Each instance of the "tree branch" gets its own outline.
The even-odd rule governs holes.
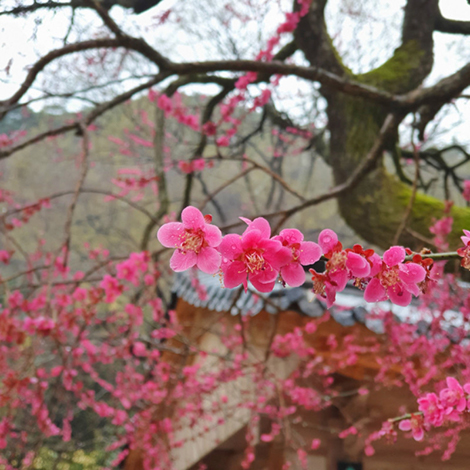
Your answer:
[[[470,35],[470,21],[463,21],[453,20],[445,18],[439,10],[436,18],[434,26],[434,30],[445,33],[455,34]]]
[[[389,114],[386,119],[381,129],[380,133],[373,146],[366,157],[351,175],[349,179],[343,183],[338,185],[327,192],[288,209],[262,215],[267,218],[281,216],[283,223],[294,214],[307,208],[318,204],[327,200],[335,198],[348,192],[356,187],[360,182],[374,167],[381,155],[388,138],[395,132],[397,127],[403,118],[403,115],[393,114]],[[231,228],[239,223],[223,228]]]
[[[40,72],[50,63],[56,59],[77,52],[93,49],[119,47],[119,41],[115,39],[106,38],[108,39],[97,39],[70,44],[58,49],[52,51],[40,58],[30,69],[25,79],[18,90],[8,99],[4,100],[0,100],[0,120],[4,117],[6,108],[18,102],[28,90]]]
[[[96,107],[87,115],[83,121],[88,125],[89,125],[96,119],[107,111],[124,102],[131,98],[134,95],[157,84],[169,76],[169,73],[160,73],[151,80],[128,91],[122,94],[117,96],[111,100]],[[43,132],[17,145],[4,150],[0,150],[0,160],[5,158],[29,146],[44,140],[49,137],[53,137],[74,130],[80,131],[80,121],[77,121]]]
[[[327,31],[324,16],[325,8],[328,0],[318,0],[310,3],[308,14],[301,18],[299,23],[294,33],[296,42],[302,50],[311,65],[320,67],[334,73],[339,76],[343,76],[347,74],[348,70],[342,63],[329,35]],[[300,2],[294,2],[294,9],[300,9]]]
[[[9,10],[1,11],[0,16],[5,15],[10,15],[14,16],[23,15],[27,13],[31,13],[41,9],[53,9],[69,7],[74,8],[85,7],[84,3],[79,0],[75,0],[68,3],[57,2],[53,1],[49,1],[42,3],[35,2],[30,5],[20,5]]]

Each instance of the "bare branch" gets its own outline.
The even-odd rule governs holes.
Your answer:
[[[56,59],[77,52],[93,49],[116,47],[119,47],[119,42],[115,39],[96,39],[67,45],[59,49],[53,50],[39,59],[30,69],[24,81],[18,90],[8,99],[0,101],[0,119],[4,117],[5,113],[5,108],[18,102],[28,90],[40,72],[50,63]]]
[[[98,194],[112,197],[114,199],[121,201],[144,214],[149,218],[153,220],[154,219],[151,213],[141,206],[132,201],[110,191],[100,189],[88,188],[82,188],[80,192],[83,194]],[[28,205],[15,209],[11,210],[3,214],[1,218],[5,218],[15,214],[20,213],[25,210],[29,208],[37,206],[37,202],[33,204]],[[69,195],[74,194],[74,191],[64,191],[53,194],[44,198],[50,200],[59,198],[65,196]]]
[[[117,96],[111,100],[96,107],[87,115],[83,121],[88,125],[89,125],[96,119],[107,111],[124,102],[131,98],[134,95],[157,84],[168,77],[169,73],[160,73],[153,78],[153,79],[126,92]],[[80,131],[80,121],[77,121],[55,128],[49,130],[39,134],[21,143],[7,149],[0,151],[0,160],[5,158],[17,152],[49,137],[60,135],[73,130]]]
[[[325,193],[308,200],[301,204],[293,207],[289,209],[275,212],[263,215],[269,217],[281,216],[283,222],[296,213],[314,205],[339,196],[355,188],[359,183],[374,167],[381,155],[385,144],[387,140],[393,133],[403,118],[403,115],[389,114],[385,120],[379,135],[367,156],[355,170],[348,180]]]
[[[115,22],[108,13],[108,12],[98,1],[94,0],[84,0],[84,3],[91,8],[95,10],[102,20],[104,24],[108,27],[108,29],[116,35],[116,37],[123,37],[125,34],[121,29]]]
[[[412,209],[416,196],[420,174],[420,162],[418,149],[412,140],[414,158],[415,168],[415,173],[413,182],[412,191],[410,198],[401,222],[398,228],[394,238],[393,245],[397,245],[399,241],[401,235],[406,227],[407,222],[410,216]]]
[[[256,168],[254,165],[243,170],[242,171],[226,181],[221,185],[209,194],[205,200],[199,205],[199,209],[202,211],[209,202],[214,199],[215,196],[229,186]]]
[[[68,209],[64,230],[65,234],[65,240],[61,247],[65,250],[64,253],[63,263],[64,267],[67,265],[71,239],[71,230],[74,212],[84,183],[89,169],[89,158],[90,142],[89,135],[86,124],[82,123],[80,125],[82,140],[82,147],[81,166],[82,164],[81,172],[74,191],[72,201]]]
[[[62,2],[49,1],[41,3],[35,2],[29,5],[20,5],[9,10],[1,11],[0,16],[5,15],[16,16],[34,12],[43,9],[56,9],[70,7],[72,8],[85,7],[82,1],[78,0],[74,0],[68,3]]]
[[[435,21],[434,30],[445,33],[455,34],[470,35],[470,21],[461,21],[448,19],[444,17],[440,11],[439,11]]]
[[[164,111],[156,106],[155,109],[155,124],[154,147],[154,160],[155,172],[157,179],[158,188],[159,208],[156,215],[145,227],[140,245],[140,247],[143,251],[147,250],[152,231],[166,212],[168,211],[170,201],[169,200],[164,164],[164,150],[165,128],[165,116]]]

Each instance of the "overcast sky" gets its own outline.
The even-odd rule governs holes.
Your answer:
[[[326,18],[329,30],[346,63],[356,72],[362,72],[384,61],[399,43],[400,33],[399,29],[402,16],[401,8],[406,0],[329,0]],[[27,18],[0,17],[0,100],[9,97],[17,88],[24,76],[26,69],[44,52],[60,46],[69,24],[70,12],[68,8],[58,13],[42,12]],[[201,32],[210,27],[209,21],[203,24],[197,14],[205,14],[197,9],[191,13],[188,0],[165,0],[158,6],[141,15],[137,16],[116,7],[112,9],[113,16],[120,21],[124,21],[128,31],[143,35],[164,53],[187,60],[204,59],[206,53],[212,58],[218,51],[206,49],[191,36],[187,36],[181,31],[177,34],[169,34],[172,26],[155,28],[155,17],[176,3],[179,12],[184,7],[199,25]],[[453,35],[435,33],[435,68],[425,84],[430,84],[460,68],[470,58],[470,38]],[[443,127],[455,128],[446,139],[451,140],[457,136],[459,140],[469,144],[470,103],[463,99],[441,113],[446,115]],[[441,12],[448,18],[470,20],[470,7],[466,0],[444,0],[440,2]],[[86,25],[81,30],[78,26],[71,35],[70,40],[87,38],[89,28],[100,27],[100,20],[91,12],[87,11],[77,14],[76,25]],[[267,15],[263,29],[264,38],[269,36],[281,17],[272,12]],[[246,32],[247,23],[239,41],[248,36]],[[284,80],[286,88],[294,85],[290,80]],[[57,75],[56,86],[61,85],[60,75]],[[2,72],[10,64],[9,74]],[[68,73],[57,69],[54,74]],[[211,0],[206,0],[201,4],[208,5]],[[1,7],[6,6],[8,0],[4,0]],[[285,5],[288,9],[291,1],[286,1]],[[41,86],[41,80],[37,80],[37,86]],[[41,25],[36,25],[41,18]],[[255,22],[253,27],[259,27]]]

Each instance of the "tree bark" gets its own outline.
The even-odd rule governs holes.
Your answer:
[[[439,14],[438,0],[409,0],[405,8],[402,32],[402,44],[395,51],[392,57],[379,67],[365,74],[355,75],[343,65],[342,73],[357,81],[396,94],[406,93],[420,86],[432,69],[433,61],[433,34],[435,22]],[[354,190],[338,198],[340,212],[347,224],[368,242],[385,249],[390,246],[407,210],[412,192],[411,188],[387,172],[382,159]],[[330,134],[330,160],[336,185],[343,183],[365,157],[377,138],[385,118],[391,109],[368,100],[339,92],[323,86],[321,92],[327,101],[328,127]],[[314,2],[309,16],[300,22],[296,37],[299,47],[313,66],[320,66],[338,74],[337,66],[341,63],[340,57],[333,62],[332,57],[339,57],[327,35],[322,16],[324,10],[317,7],[320,2],[324,7],[325,1]],[[429,227],[434,221],[444,215],[444,202],[418,192],[414,201],[407,226],[425,237],[430,238]],[[455,207],[452,211],[454,227],[450,242],[456,246],[462,229],[470,227],[470,209]],[[416,249],[422,246],[422,242],[405,230],[400,236],[399,243]],[[321,37],[311,33],[319,28],[322,32],[323,47],[313,44]],[[398,134],[386,145],[390,150],[397,144]]]

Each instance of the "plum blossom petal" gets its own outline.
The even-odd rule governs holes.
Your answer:
[[[371,277],[373,277],[377,275],[380,271],[382,267],[382,260],[380,256],[378,254],[374,253],[370,258],[370,260],[372,263],[371,271],[369,275]]]
[[[181,243],[181,236],[184,232],[184,227],[182,223],[176,222],[171,222],[161,226],[157,233],[157,237],[161,244],[165,247],[170,248],[174,248]]]
[[[336,290],[331,284],[327,283],[325,285],[325,292],[327,308],[330,308],[334,304],[336,296]]]
[[[373,278],[368,284],[364,292],[364,299],[368,302],[376,302],[381,301],[386,299],[386,291],[385,289],[377,278]]]
[[[411,293],[404,289],[399,286],[392,286],[387,289],[387,293],[391,301],[395,304],[401,306],[407,306],[411,303],[412,297]]]
[[[269,238],[271,235],[271,229],[269,223],[266,219],[265,219],[261,217],[254,219],[249,226],[247,230],[251,231],[252,230],[258,230],[261,234],[263,238]]]
[[[186,270],[196,265],[197,260],[197,256],[195,252],[191,251],[184,252],[184,253],[177,249],[173,254],[170,260],[170,266],[173,271],[177,272],[181,272]]]
[[[414,440],[418,441],[418,442],[422,440],[424,436],[424,429],[421,427],[419,428],[414,429],[412,433]]]
[[[333,230],[329,229],[325,229],[319,234],[318,243],[323,251],[324,255],[334,249],[338,241],[338,238],[336,234]]]
[[[426,277],[426,273],[425,269],[421,266],[415,263],[407,263],[399,265],[399,276],[402,281],[407,284],[415,284],[423,281]]]
[[[267,283],[263,283],[259,281],[259,280],[255,278],[251,278],[250,280],[255,288],[259,291],[265,293],[271,292],[273,289],[275,285],[275,281],[274,281]]]
[[[289,263],[281,268],[281,274],[283,279],[289,286],[294,287],[298,287],[304,284],[306,278],[304,269],[302,267],[299,263]]]
[[[259,246],[259,242],[260,244],[264,238],[259,230],[253,230],[249,231],[248,229],[244,233],[241,240],[241,245],[243,250],[251,249],[251,248]]]
[[[299,258],[300,264],[305,265],[313,264],[319,260],[322,254],[321,249],[319,245],[310,241],[302,242],[300,248],[300,254]]]
[[[232,288],[236,287],[242,283],[246,289],[247,281],[247,274],[245,264],[239,261],[234,261],[223,266],[224,276],[224,286],[227,288]]]
[[[284,240],[287,244],[287,245],[291,245],[302,242],[304,237],[300,231],[296,229],[284,229],[280,232],[279,237],[276,237],[276,239],[279,238],[280,240]]]
[[[221,243],[218,248],[223,257],[231,260],[237,258],[243,251],[241,240],[240,236],[236,234],[228,234],[223,238]]]
[[[400,421],[399,425],[399,429],[403,431],[410,431],[411,429],[411,422],[409,419],[405,419],[405,420]]]
[[[368,261],[362,256],[358,254],[353,252],[349,252],[347,257],[346,266],[351,272],[354,277],[363,278],[369,276],[370,272],[370,265]]]
[[[404,248],[400,246],[393,246],[385,251],[383,255],[383,260],[390,268],[404,261],[406,254],[406,252]]]
[[[403,283],[402,286],[405,289],[412,294],[416,296],[419,296],[420,292],[421,292],[419,288],[416,284],[411,284],[413,283],[407,284]]]
[[[210,224],[206,224],[204,228],[205,235],[205,239],[207,243],[210,247],[216,247],[220,245],[222,239],[222,235],[220,230],[217,226]]]
[[[266,283],[270,283],[276,280],[278,276],[278,270],[275,270],[273,267],[266,263],[264,266],[263,270],[262,270],[255,274],[255,273],[250,276],[250,281],[253,282],[253,280],[266,284]]]
[[[463,231],[465,235],[466,236],[462,236],[461,239],[465,246],[467,246],[470,241],[470,231],[464,229]]]
[[[277,241],[277,247],[273,247],[272,250],[267,250],[265,254],[264,253],[264,258],[268,261],[273,268],[279,271],[281,267],[287,264],[291,261],[292,255],[291,251],[281,245]],[[269,242],[274,242],[274,240],[270,240]],[[268,246],[272,246],[269,243]]]
[[[192,206],[188,206],[183,210],[181,214],[181,218],[185,228],[204,228],[206,223],[203,215],[200,210]]]
[[[197,258],[197,267],[203,272],[210,274],[215,274],[219,269],[221,262],[221,254],[214,248],[210,247],[202,248]]]
[[[348,274],[346,270],[337,270],[331,272],[329,277],[331,282],[335,287],[336,291],[339,292],[343,290],[346,286],[348,279]]]
[[[281,242],[285,242],[285,245],[292,245],[295,243],[302,243],[304,239],[304,236],[303,236],[301,231],[296,229],[297,228],[284,228],[286,229],[282,230],[278,237],[273,237],[277,240],[280,240]]]

